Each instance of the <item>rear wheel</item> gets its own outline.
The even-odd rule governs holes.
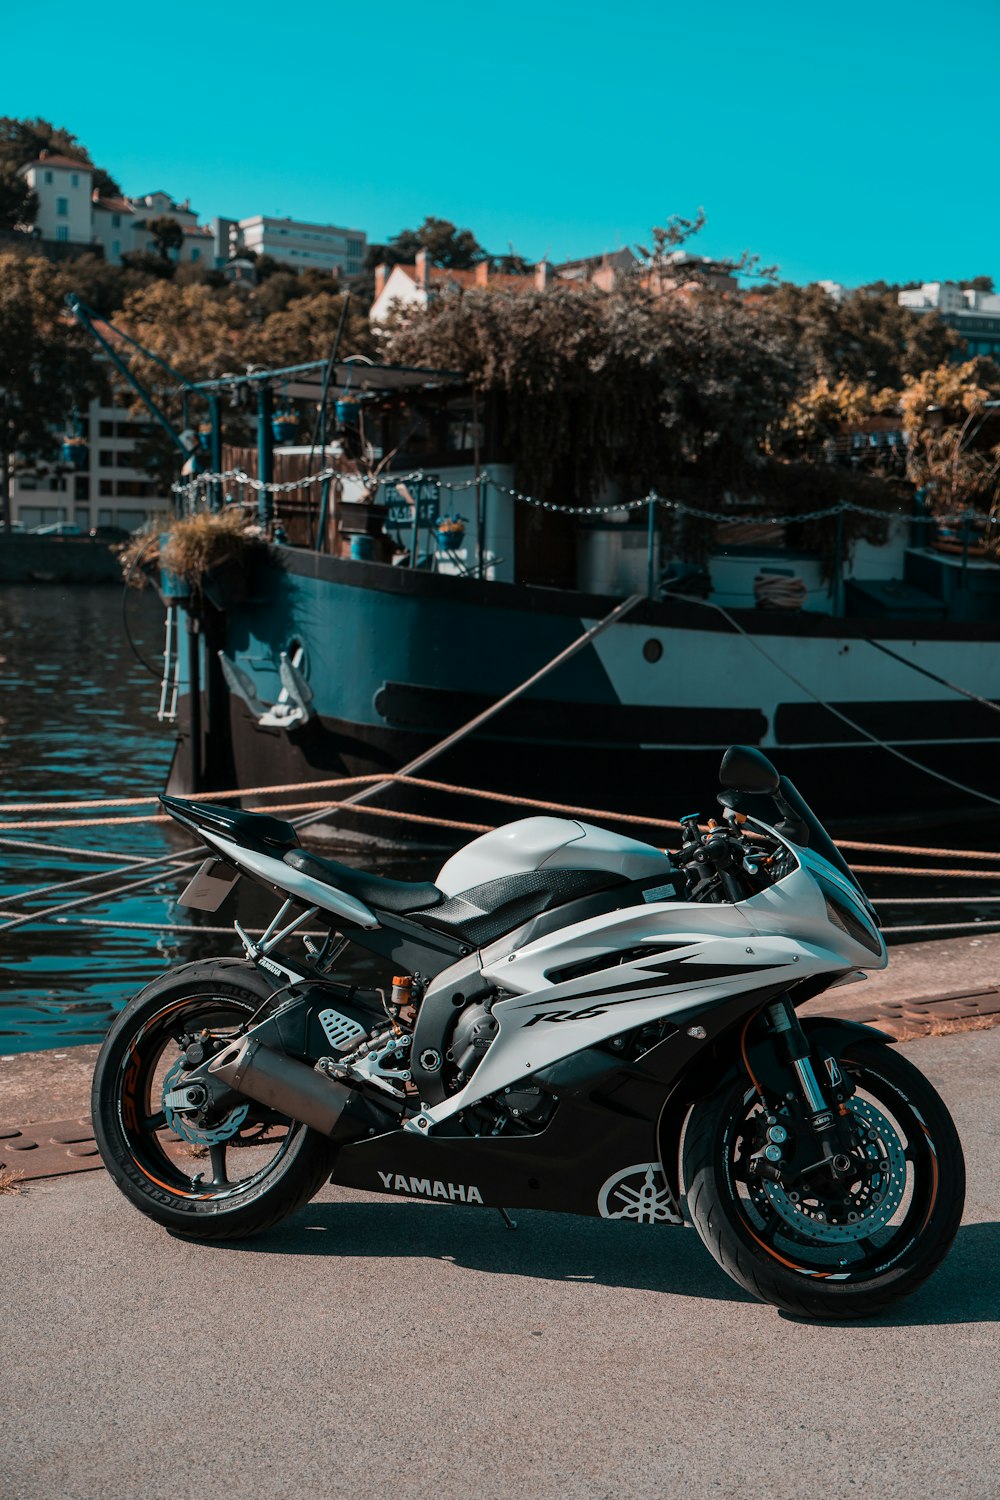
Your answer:
[[[749,1162],[763,1139],[764,1105],[744,1077],[729,1082],[691,1110],[682,1146],[682,1172],[687,1211],[705,1245],[728,1274],[753,1295],[797,1315],[830,1319],[869,1317],[916,1288],[942,1260],[958,1231],[964,1200],[965,1176],[961,1145],[946,1106],[926,1078],[891,1047],[863,1041],[848,1046],[839,1062],[857,1090],[847,1101],[858,1142],[850,1170],[839,1177],[814,1172],[799,1180],[777,1182],[755,1174]],[[785,1129],[780,1110],[775,1121]]]
[[[185,1048],[203,1031],[222,1038],[235,1034],[253,1015],[264,1016],[272,1003],[272,989],[258,971],[244,960],[224,959],[185,965],[157,979],[130,1002],[111,1028],[98,1059],[92,1091],[92,1118],[101,1155],[116,1184],[137,1208],[174,1233],[194,1239],[239,1239],[271,1227],[307,1203],[330,1173],[331,1149],[324,1137],[245,1098],[218,1113],[191,1114],[171,1106],[182,1077]]]

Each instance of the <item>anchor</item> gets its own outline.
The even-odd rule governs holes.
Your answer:
[[[283,650],[280,654],[278,668],[282,689],[276,702],[269,704],[263,701],[249,675],[220,650],[218,654],[224,677],[231,692],[242,699],[256,718],[260,727],[273,727],[289,731],[308,722],[312,715],[313,692],[298,669],[303,653],[300,646],[291,660]]]

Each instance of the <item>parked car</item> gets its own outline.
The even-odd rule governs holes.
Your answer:
[[[79,536],[83,535],[81,527],[74,523],[64,522],[57,522],[31,528],[29,534],[39,536]]]

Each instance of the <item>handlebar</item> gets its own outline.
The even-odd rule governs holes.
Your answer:
[[[696,815],[689,815],[681,820],[684,836],[678,862],[689,883],[688,897],[693,900],[725,900],[739,902],[761,890],[769,883],[767,875],[760,872],[768,858],[736,830],[744,818],[727,808],[723,824],[711,819],[705,832],[701,833]]]

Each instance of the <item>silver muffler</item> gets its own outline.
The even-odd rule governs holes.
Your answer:
[[[225,1048],[208,1065],[207,1071],[236,1091],[284,1115],[306,1124],[323,1135],[330,1136],[355,1092],[340,1083],[316,1072],[307,1065],[269,1048],[252,1037]]]

